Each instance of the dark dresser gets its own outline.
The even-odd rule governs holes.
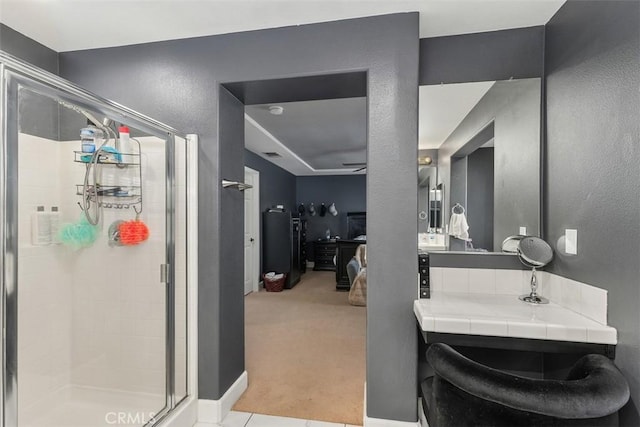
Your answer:
[[[337,245],[335,240],[322,240],[314,242],[314,271],[322,270],[323,271],[335,271],[334,256],[336,256],[336,249]]]
[[[287,277],[285,283],[285,288],[289,289],[296,285],[300,280],[301,273],[300,266],[300,219],[292,217],[290,212],[274,211],[263,212],[263,273],[272,271],[278,273],[287,273]]]
[[[360,240],[337,240],[337,247],[336,270],[336,289],[348,291],[350,290],[350,284],[346,266],[354,255],[357,247],[362,244],[366,244],[366,241]]]
[[[307,256],[307,239],[306,241],[307,233],[307,220],[303,219],[300,219],[300,274],[305,274],[307,266],[306,265],[308,257]]]

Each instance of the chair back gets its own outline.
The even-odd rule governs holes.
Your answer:
[[[572,425],[604,426],[617,423],[617,411],[626,404],[630,396],[629,386],[624,377],[611,360],[602,355],[592,354],[584,356],[575,363],[566,380],[536,379],[515,375],[483,365],[467,358],[445,344],[433,343],[427,351],[427,359],[436,374],[423,382],[424,403],[427,407],[429,425],[433,427],[471,425],[475,422],[482,425]]]
[[[354,255],[359,262],[361,267],[366,267],[367,265],[366,248],[366,244],[361,244],[356,248],[355,255]]]

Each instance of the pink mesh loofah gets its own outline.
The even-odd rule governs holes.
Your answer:
[[[118,226],[118,230],[120,235],[120,242],[124,245],[135,245],[140,243],[148,239],[149,235],[149,230],[145,223],[136,219],[131,221],[127,221],[122,223]]]

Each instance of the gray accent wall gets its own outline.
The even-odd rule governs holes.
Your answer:
[[[244,154],[244,165],[260,172],[260,213],[276,205],[283,205],[285,209],[292,212],[296,212],[296,176],[250,151],[245,149]]]
[[[28,134],[54,140],[58,140],[58,122],[59,108],[57,103],[49,98],[31,91],[20,91],[19,114],[20,119],[19,131]],[[54,74],[58,74],[58,53],[5,25],[0,23],[0,50],[10,54],[20,59]]]
[[[468,157],[451,158],[450,163],[449,172],[445,172],[446,170],[444,164],[439,165],[439,173],[441,181],[448,179],[450,174],[450,180],[447,180],[445,186],[446,196],[444,206],[443,216],[445,224],[449,224],[450,214],[451,208],[457,204],[467,208],[467,193],[466,189],[467,183]],[[467,248],[465,241],[450,236],[449,241],[449,250],[454,251],[463,251]]]
[[[418,154],[419,158],[429,157],[433,160],[430,165],[418,165],[418,232],[423,233],[428,231],[429,223],[429,191],[437,186],[439,182],[438,175],[438,149],[419,149]],[[421,213],[428,215],[424,220],[419,217]]]
[[[335,74],[326,74],[265,80],[234,82],[225,85],[229,91],[246,105],[253,105],[267,103],[281,103],[342,98],[363,97],[367,95],[367,77],[365,72],[359,71]]]
[[[541,166],[540,156],[541,138],[541,93],[540,78],[506,83],[518,84],[518,90],[509,93],[508,107],[497,113],[495,120],[494,174],[494,248],[500,248],[503,240],[507,237],[518,233],[521,226],[526,227],[528,235],[540,235],[541,231],[540,205],[542,196],[540,184]]]
[[[638,411],[640,403],[640,262],[640,121],[638,116],[640,109],[640,3],[636,1],[575,1],[569,0],[547,24],[546,52],[547,155],[545,197],[545,237],[555,249],[566,228],[578,229],[578,256],[567,256],[558,251],[550,269],[553,273],[608,290],[608,323],[618,329],[616,363],[631,385],[631,402],[621,411],[621,426],[640,426]]]
[[[544,26],[529,27],[479,33],[420,39],[420,85],[428,85],[445,83],[456,83],[530,78],[543,76],[543,60]]]
[[[307,229],[308,253],[309,260],[313,260],[313,241],[324,238],[326,230],[329,229],[332,236],[338,235],[342,238],[347,238],[347,212],[363,212],[367,211],[366,188],[366,175],[341,175],[337,176],[297,176],[296,194],[297,204],[304,204],[306,209],[312,201],[317,211],[315,217],[307,214],[303,216],[307,221]],[[338,213],[335,217],[327,213],[323,218],[318,214],[322,202],[328,208],[331,203],[335,203]]]
[[[246,149],[244,151],[244,165],[260,173],[259,204],[261,213],[267,209],[276,205],[283,205],[287,211],[295,212],[296,177],[292,174],[285,170],[250,151]],[[260,214],[259,224],[260,242],[263,242],[262,235],[262,214]],[[260,271],[262,271],[263,252],[261,247],[260,252]]]
[[[242,201],[221,196],[220,180],[242,169],[243,153],[228,145],[244,146],[238,129],[231,138],[222,137],[220,117],[239,114],[228,96],[220,97],[220,84],[237,82],[355,71],[367,71],[368,121],[368,150],[367,199],[369,252],[367,326],[367,416],[377,418],[413,422],[417,421],[417,337],[412,305],[415,296],[417,225],[415,214],[417,206],[417,124],[419,25],[417,13],[403,13],[325,23],[102,49],[60,53],[60,71],[63,76],[99,94],[151,116],[185,132],[199,134],[199,344],[199,398],[219,399],[243,371],[243,318],[233,309],[242,305],[242,282],[233,271],[243,271],[242,238],[230,239],[238,233],[229,212],[242,212]],[[229,252],[228,262],[222,263],[222,251]]]
[[[213,321],[223,319],[226,325],[244,325],[244,193],[233,188],[220,188],[218,201],[221,229],[219,236],[219,252],[205,255],[199,252],[199,269],[212,258],[218,258],[219,266],[219,311],[207,312],[210,298],[201,299],[198,294],[198,312],[199,320],[205,317],[207,325]],[[218,123],[219,159],[225,159],[219,162],[220,179],[240,182],[244,182],[244,105],[222,85],[218,93]],[[233,384],[244,369],[244,328],[223,327],[218,330],[220,342],[210,341],[209,332],[198,327],[198,347],[200,356],[216,356],[212,359],[217,361],[218,377],[221,384]],[[210,385],[211,371],[199,363],[198,376],[199,389]],[[207,348],[207,354],[203,355],[200,349]],[[201,241],[202,234],[199,234],[199,246]],[[199,186],[203,185],[199,176]]]
[[[1,23],[0,24],[0,49],[31,64],[54,74],[58,74],[59,69],[58,64],[58,53],[51,49]]]
[[[477,249],[479,248],[489,250],[487,251],[501,250],[500,246],[494,248],[494,148],[481,148],[468,156],[467,187],[467,202],[468,218],[470,230],[473,230],[473,247]]]

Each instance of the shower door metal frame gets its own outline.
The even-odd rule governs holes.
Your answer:
[[[165,257],[168,268],[167,282],[165,286],[166,302],[166,360],[165,406],[146,426],[156,425],[189,396],[189,386],[185,398],[176,403],[175,396],[175,268],[175,170],[175,136],[180,136],[188,143],[187,136],[162,123],[121,105],[95,95],[76,85],[55,75],[42,70],[0,50],[0,206],[5,206],[0,211],[0,258],[3,266],[0,270],[2,289],[0,293],[0,315],[2,323],[2,359],[3,365],[0,410],[2,425],[8,427],[17,426],[18,403],[17,396],[18,380],[17,376],[18,314],[17,288],[18,282],[18,161],[18,94],[20,86],[53,99],[59,99],[86,110],[99,113],[119,122],[149,133],[165,140],[166,200]]]

